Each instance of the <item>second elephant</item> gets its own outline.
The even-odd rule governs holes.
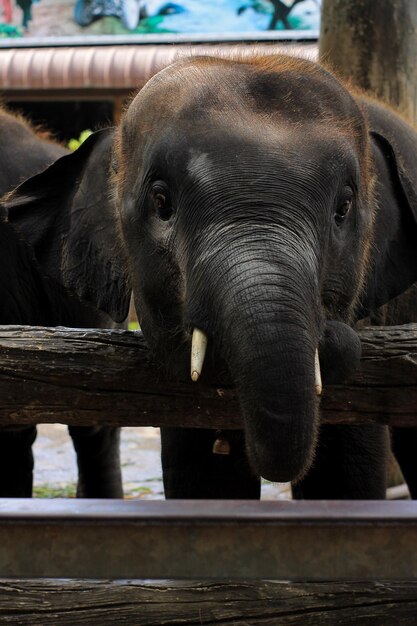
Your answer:
[[[115,325],[108,316],[67,293],[57,282],[48,278],[34,260],[32,251],[10,224],[3,208],[0,214],[0,252],[1,256],[0,295],[0,324],[24,325],[92,327],[97,326],[106,327]],[[0,107],[0,197],[26,178],[40,172],[68,151],[48,137],[37,132],[27,121]],[[77,456],[79,475],[77,495],[81,497],[123,497],[119,451],[120,429],[97,427],[69,427]],[[0,428],[0,497],[28,497],[32,496],[33,468],[32,445],[36,436],[36,426],[17,426]],[[47,231],[42,231],[43,249],[48,250],[53,243]],[[50,207],[44,205],[45,217]],[[20,384],[31,385],[28,380]]]

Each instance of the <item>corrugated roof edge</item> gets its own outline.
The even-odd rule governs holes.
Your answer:
[[[274,42],[270,43],[203,44],[199,45],[142,45],[66,47],[20,48],[0,49],[0,90],[6,97],[8,91],[36,91],[75,90],[80,91],[108,90],[110,96],[112,92],[130,91],[141,86],[155,73],[179,57],[194,54],[232,54],[238,50],[240,53],[255,49],[261,53],[284,52],[313,59],[317,58],[317,44],[286,44]]]

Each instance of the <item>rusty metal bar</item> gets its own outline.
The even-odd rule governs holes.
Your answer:
[[[116,578],[230,579],[333,580],[417,580],[417,502],[320,502],[162,501],[28,500],[2,499],[0,505],[0,577],[38,577],[111,579]]]

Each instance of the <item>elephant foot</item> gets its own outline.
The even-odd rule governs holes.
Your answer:
[[[123,490],[120,457],[120,429],[111,427],[74,427],[70,426],[69,430],[77,456],[78,473],[77,498],[111,498],[116,499],[123,498]]]
[[[16,427],[0,429],[0,497],[5,498],[32,498],[34,460],[32,450],[32,445],[36,438],[37,431],[35,426],[20,426]]]

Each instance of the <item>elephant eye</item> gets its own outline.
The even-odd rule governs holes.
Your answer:
[[[340,203],[334,215],[334,218],[337,225],[341,225],[346,217],[350,211],[352,207],[353,203],[352,199],[345,199],[344,201]]]
[[[168,221],[174,213],[170,197],[169,190],[166,184],[161,181],[152,184],[150,192],[150,197],[155,211],[159,218],[164,221]]]

